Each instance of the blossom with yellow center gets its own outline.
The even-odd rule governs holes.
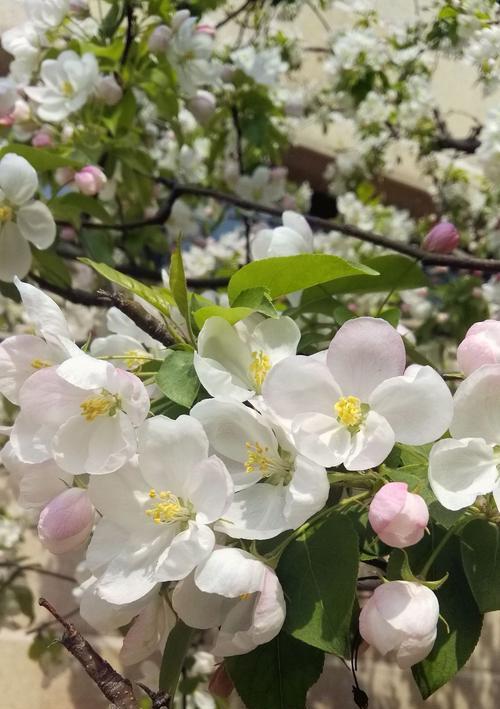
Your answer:
[[[161,491],[157,492],[154,488],[149,491],[149,497],[153,500],[157,500],[156,504],[152,507],[146,510],[145,514],[153,520],[157,524],[171,524],[181,522],[186,522],[194,517],[194,511],[190,502],[186,503],[180,498],[170,491]]]
[[[64,96],[69,98],[73,96],[74,92],[74,88],[70,81],[67,80],[62,83],[61,88],[61,92]]]
[[[117,410],[120,406],[120,402],[117,396],[103,390],[101,394],[90,397],[80,404],[81,414],[88,422],[93,422],[98,416],[111,416],[115,415]]]
[[[361,401],[358,397],[350,395],[352,396],[342,397],[336,402],[334,407],[338,417],[339,421],[347,427],[355,427],[359,425],[363,418],[364,414],[363,414]]]
[[[145,362],[153,358],[149,353],[144,351],[131,349],[124,353],[126,367],[129,369],[135,369],[141,366]]]
[[[251,362],[249,368],[251,377],[255,385],[256,390],[259,394],[263,384],[263,383],[271,367],[271,362],[269,356],[260,350],[251,352]]]
[[[0,206],[0,222],[4,223],[7,222],[11,221],[13,217],[13,211],[11,207],[7,205],[2,205],[4,206]]]
[[[32,368],[36,369],[37,370],[43,369],[52,366],[52,363],[46,360],[36,358],[32,360],[31,364]]]
[[[265,478],[269,478],[273,477],[276,482],[288,482],[291,472],[291,467],[287,461],[278,456],[271,456],[268,446],[263,446],[257,442],[252,443],[247,441],[245,445],[247,450],[247,458],[244,464],[247,473],[259,472]]]

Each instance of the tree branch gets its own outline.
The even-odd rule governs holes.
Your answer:
[[[128,299],[119,293],[111,292],[103,290],[97,290],[97,297],[101,304],[114,305],[131,319],[138,327],[149,335],[154,339],[160,342],[166,347],[170,347],[175,343],[170,334],[163,324],[156,318],[148,313],[138,302]]]
[[[127,22],[126,29],[126,33],[124,49],[122,55],[120,59],[120,65],[123,66],[125,65],[133,42],[134,36],[134,23],[135,21],[132,0],[126,0],[125,5],[125,14]]]
[[[138,709],[138,703],[135,697],[130,681],[121,675],[108,663],[100,655],[76,629],[73,625],[63,618],[51,604],[44,598],[39,598],[39,605],[45,608],[64,628],[64,632],[60,641],[65,648],[76,658],[88,675],[99,688],[106,698],[119,709]]]
[[[216,29],[219,29],[224,26],[243,12],[252,5],[255,0],[246,0],[243,4],[233,11],[229,13],[224,19],[220,21],[215,25]]]

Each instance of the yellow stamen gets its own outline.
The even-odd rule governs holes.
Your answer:
[[[186,503],[170,491],[158,491],[151,489],[148,496],[153,499],[159,498],[161,501],[157,502],[152,508],[145,510],[145,514],[149,517],[157,524],[170,524],[178,522],[185,522],[194,517],[194,511],[190,502]]]
[[[244,465],[247,473],[254,473],[257,467],[261,474],[265,476],[268,472],[271,465],[271,458],[267,455],[269,448],[261,446],[258,442],[252,443],[246,441],[247,455],[247,459]]]
[[[138,350],[129,350],[124,353],[126,367],[129,369],[135,369],[139,367],[146,361],[152,358],[147,352]]]
[[[251,355],[250,374],[254,382],[257,393],[260,393],[262,385],[271,367],[270,357],[262,351],[253,351]]]
[[[289,456],[284,452],[284,457],[278,453],[273,455],[269,453],[269,448],[257,442],[252,443],[248,441],[245,444],[247,451],[247,458],[244,464],[245,469],[247,473],[258,473],[268,481],[274,484],[288,484],[291,472],[291,460],[288,460]]]
[[[101,394],[88,398],[80,404],[81,414],[88,422],[93,422],[98,416],[111,416],[115,415],[117,410],[120,406],[120,402],[117,396],[103,390]]]
[[[359,425],[363,418],[363,412],[361,406],[361,401],[358,397],[352,396],[346,396],[348,397],[343,397],[336,402],[334,407],[338,417],[339,421],[347,427],[355,427]]]
[[[2,205],[4,206],[0,206],[0,222],[4,223],[7,222],[11,221],[13,217],[13,212],[12,208],[6,205]]]
[[[61,90],[62,94],[66,97],[72,97],[74,93],[74,88],[70,81],[64,81],[61,86]]]
[[[48,361],[35,358],[31,363],[32,368],[39,370],[40,369],[47,368],[53,365],[52,364],[52,363]]]
[[[249,593],[242,593],[244,594],[240,594],[239,598],[241,599],[239,600],[248,600],[250,598],[251,594]]]

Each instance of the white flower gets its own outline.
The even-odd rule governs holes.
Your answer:
[[[6,338],[0,345],[0,393],[16,405],[19,400],[19,391],[26,380],[37,370],[60,363],[69,357],[80,354],[80,350],[73,341],[63,314],[55,302],[41,290],[16,278],[15,283],[21,295],[27,319],[35,329],[36,335],[16,335]]]
[[[295,444],[299,452],[326,467],[342,464],[349,470],[361,470],[376,466],[384,461],[396,441],[412,445],[419,445],[436,440],[446,431],[451,420],[453,408],[451,394],[441,377],[430,367],[412,365],[405,370],[405,348],[401,337],[394,328],[382,319],[363,317],[346,322],[339,330],[329,346],[326,365],[316,358],[299,356],[287,358],[275,366],[264,382],[262,393],[264,400],[275,413],[289,420]]]
[[[244,199],[266,205],[271,205],[282,200],[285,195],[286,189],[286,171],[278,170],[273,170],[264,166],[259,166],[254,171],[252,175],[242,175],[238,177],[236,184],[231,185],[235,192],[237,194]]]
[[[184,11],[175,13],[172,23],[173,33],[167,44],[167,57],[176,70],[177,76],[182,92],[187,96],[194,96],[198,87],[202,85],[212,85],[216,75],[215,67],[211,60],[213,45],[214,33],[204,26],[197,26],[197,19]]]
[[[286,434],[264,417],[243,404],[213,400],[205,400],[198,403],[190,413],[203,424],[212,449],[221,459],[231,473],[236,490],[234,499],[217,528],[232,537],[250,539],[264,539],[273,537],[288,529],[295,529],[325,505],[329,492],[329,484],[325,469],[297,453],[287,439]]]
[[[282,61],[280,48],[276,46],[258,50],[254,46],[250,45],[232,52],[231,57],[234,66],[242,71],[256,82],[268,86],[272,86],[277,83],[282,73],[286,70],[288,66],[286,62]]]
[[[13,111],[17,97],[17,90],[15,82],[8,78],[0,77],[0,118],[3,118]]]
[[[44,30],[58,26],[62,21],[69,10],[69,0],[24,0],[26,15],[37,29]]]
[[[174,590],[172,601],[174,609],[183,621],[192,627],[203,629],[220,628],[212,652],[221,657],[248,653],[259,645],[270,641],[279,633],[285,618],[285,604],[282,589],[274,571],[241,549],[221,548],[214,551],[192,574],[178,584]]]
[[[102,516],[88,550],[87,562],[98,579],[98,593],[104,600],[119,604],[134,601],[149,592],[157,583],[184,578],[209,555],[215,545],[215,537],[210,525],[223,516],[232,499],[233,485],[225,465],[215,456],[208,456],[208,442],[200,422],[183,415],[174,421],[157,415],[142,426],[139,433],[139,468],[130,465],[112,475],[91,478],[89,490],[93,503]]]
[[[252,255],[253,259],[260,259],[277,256],[287,256],[304,253],[312,252],[313,248],[313,235],[310,227],[304,216],[292,211],[284,211],[282,215],[283,226],[272,229],[264,229],[259,231],[252,242]]]
[[[457,510],[473,504],[477,496],[493,492],[498,506],[500,505],[500,490],[498,486],[498,458],[494,448],[500,444],[500,365],[492,364],[483,366],[473,372],[459,386],[454,397],[454,415],[449,429],[453,437],[440,441],[433,446],[429,458],[429,483],[440,503],[448,509]]]
[[[40,73],[44,86],[28,87],[24,90],[30,98],[40,104],[37,109],[38,116],[43,120],[51,122],[61,122],[71,114],[81,109],[94,90],[99,78],[98,62],[92,53],[86,53],[81,57],[72,50],[63,51],[56,59],[47,59],[42,62]]]
[[[362,638],[384,655],[394,660],[399,667],[406,669],[421,661],[429,654],[435,642],[439,615],[439,603],[434,593],[424,585],[403,581],[392,581],[378,587],[362,608],[359,619],[359,627]]]
[[[149,410],[149,398],[143,383],[131,373],[116,368],[108,362],[97,360],[83,353],[65,361],[61,365],[42,369],[31,376],[22,387],[19,394],[20,411],[11,434],[11,442],[16,453],[23,462],[40,463],[53,458],[62,469],[72,474],[103,474],[115,471],[136,453],[136,429],[145,419]]]
[[[198,338],[198,351],[194,357],[194,365],[198,376],[202,384],[212,397],[236,401],[245,401],[260,393],[263,384],[273,366],[286,357],[295,354],[300,337],[299,328],[291,318],[265,319],[259,316],[252,316],[233,326],[221,317],[210,317],[203,325]]]
[[[14,60],[10,63],[9,68],[11,74],[15,80],[22,84],[29,82],[38,62],[41,47],[44,37],[31,21],[2,32],[1,41],[3,49],[14,57]]]
[[[31,266],[31,254],[29,242],[40,249],[47,249],[54,241],[56,234],[56,227],[52,214],[46,205],[39,201],[33,201],[33,197],[38,188],[38,179],[36,171],[24,158],[9,152],[0,161],[0,280],[12,281],[16,275],[21,278],[27,274]]]

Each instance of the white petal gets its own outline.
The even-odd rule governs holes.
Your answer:
[[[353,435],[351,444],[351,448],[344,464],[347,470],[363,470],[380,465],[386,459],[393,447],[395,442],[394,432],[386,419],[374,411],[370,411],[367,417],[361,427],[359,432]]]
[[[198,464],[189,483],[189,498],[196,511],[196,521],[202,524],[211,524],[224,515],[233,497],[234,486],[228,471],[221,460],[215,456],[211,456]]]
[[[54,242],[56,234],[56,225],[52,214],[46,205],[39,201],[35,201],[27,205],[23,206],[18,210],[16,220],[18,227],[23,237],[40,249],[47,249]]]
[[[91,476],[88,489],[91,501],[102,516],[120,526],[125,530],[139,529],[151,523],[144,511],[150,506],[149,487],[143,478],[137,465],[129,462],[111,475]]]
[[[245,381],[227,370],[224,365],[212,359],[208,358],[200,357],[198,353],[194,354],[194,367],[197,375],[201,383],[210,395],[219,399],[242,402],[250,399],[254,393],[252,386],[249,380]]]
[[[195,368],[203,385],[212,396],[229,396],[224,389],[220,389],[221,382],[215,371],[210,377],[210,371],[199,367],[200,358],[207,360],[210,365],[218,364],[217,369],[230,375],[228,381],[241,389],[250,388],[250,381],[249,368],[251,361],[251,357],[249,349],[241,340],[236,330],[225,319],[218,317],[211,317],[204,324],[198,338],[198,356],[194,361]]]
[[[286,358],[277,364],[269,373],[264,382],[262,393],[266,404],[278,414],[286,419],[292,419],[296,416],[308,412],[317,412],[328,416],[334,414],[334,403],[343,395],[333,379],[327,367],[319,361],[303,356],[295,356]]]
[[[53,424],[42,424],[37,421],[34,421],[32,417],[21,412],[17,417],[10,436],[10,441],[17,457],[22,461],[28,463],[42,463],[52,458],[51,447],[51,443],[54,435],[57,429]]]
[[[351,435],[346,427],[338,423],[333,416],[320,413],[305,413],[294,418],[292,422],[292,433],[297,450],[312,461],[321,466],[329,467],[343,463],[351,448]]]
[[[284,226],[300,234],[310,250],[312,250],[313,244],[313,234],[308,222],[301,214],[290,210],[285,210],[282,215],[282,220]]]
[[[296,350],[301,336],[300,330],[294,320],[288,317],[282,317],[278,319],[268,318],[256,326],[251,335],[250,342],[252,351],[261,351],[268,355],[272,366],[285,358],[296,354]]]
[[[459,386],[454,397],[454,415],[449,429],[454,438],[465,438],[472,437],[483,438],[488,442],[493,444],[500,443],[500,365],[485,365],[475,371],[464,381]]]
[[[474,503],[477,496],[489,493],[495,489],[498,479],[498,473],[492,447],[486,444],[484,440],[477,438],[465,438],[460,440],[450,439],[441,440],[432,447],[429,457],[429,483],[434,493],[441,504],[448,509],[455,510],[464,508]]]
[[[162,650],[169,634],[176,622],[176,616],[163,596],[156,595],[139,614],[125,636],[120,654],[120,660],[126,666],[136,664],[146,659],[158,649]]]
[[[58,427],[60,423],[75,415],[80,413],[80,404],[82,400],[82,392],[59,377],[57,372],[58,368],[54,366],[38,370],[27,379],[21,388],[19,394],[19,401],[23,414],[27,416],[35,423],[42,425],[52,425]]]
[[[160,555],[157,563],[155,575],[157,580],[161,582],[184,579],[197,566],[207,558],[214,548],[215,542],[215,535],[209,527],[192,521],[188,523],[188,528],[175,536],[172,542]]]
[[[40,338],[32,335],[17,335],[5,339],[0,345],[0,392],[13,403],[17,404],[20,389],[28,377],[37,371],[33,363],[41,362],[49,365],[56,363],[51,360],[54,353],[53,349]]]
[[[13,282],[16,276],[23,277],[27,274],[30,269],[32,260],[31,251],[27,242],[22,236],[16,224],[12,222],[8,222],[0,226],[0,280],[9,282]]]
[[[270,249],[273,233],[273,229],[262,229],[255,236],[251,243],[251,252],[253,260],[258,260],[270,257]]]
[[[234,500],[225,514],[223,519],[217,524],[216,529],[224,532],[233,538],[256,539],[268,539],[276,536],[289,527],[283,513],[285,502],[286,489],[281,486],[276,486],[265,483],[261,483],[235,493]]]
[[[284,226],[273,229],[272,237],[267,252],[267,257],[278,257],[291,256],[309,252],[311,249],[308,242],[298,233],[294,230]]]
[[[127,543],[129,534],[113,522],[105,518],[101,518],[95,528],[86,553],[85,563],[91,572],[99,575],[111,561]]]
[[[144,604],[151,603],[150,596],[154,598],[155,590],[140,600],[129,604],[117,605],[111,604],[99,597],[95,577],[91,577],[80,586],[83,592],[80,598],[80,615],[87,623],[100,632],[107,632],[128,625],[133,618],[144,608]]]
[[[403,374],[406,359],[405,350],[402,338],[388,322],[382,319],[367,317],[363,317],[346,321],[334,337],[329,347],[327,358],[327,364],[335,380],[341,388],[344,395],[353,395],[359,397],[364,403],[368,402],[371,392],[386,379]]]
[[[40,289],[17,279],[15,284],[20,293],[25,311],[29,321],[33,324],[38,334],[47,339],[51,337],[72,339],[66,320],[59,306],[46,294]]]
[[[23,204],[32,198],[38,187],[38,177],[36,172],[27,160],[13,153],[7,153],[0,161],[0,188],[11,203],[18,206]]]
[[[325,506],[328,498],[330,487],[326,471],[324,468],[301,456],[297,456],[293,476],[286,493],[284,511],[284,515],[291,529],[295,529],[302,525],[306,520]]]
[[[195,572],[195,583],[202,592],[221,595],[227,598],[237,598],[246,593],[254,593],[261,589],[264,578],[266,567],[252,555],[240,549],[232,548],[217,548]]]
[[[435,370],[428,366],[410,365],[403,376],[388,379],[373,391],[369,401],[371,407],[387,420],[394,432],[397,441],[408,445],[422,445],[437,439],[445,433],[451,422],[453,414],[453,400],[447,385]]]
[[[182,580],[175,586],[172,597],[172,605],[175,611],[179,616],[188,626],[200,629],[208,629],[218,627],[221,623],[224,617],[226,608],[230,602],[221,595],[204,593],[196,586],[194,579],[194,572],[186,578]]]

